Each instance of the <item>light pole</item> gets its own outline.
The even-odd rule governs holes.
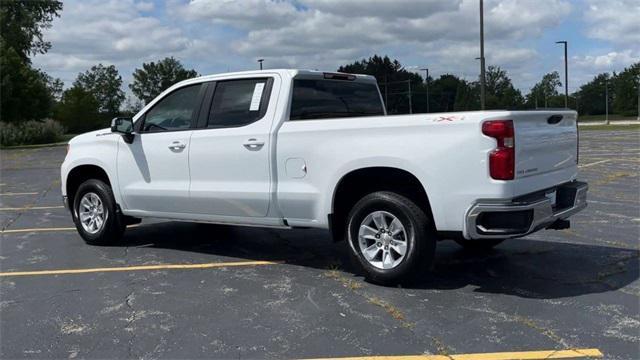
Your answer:
[[[388,77],[386,73],[385,74],[385,107],[388,111]]]
[[[263,70],[263,63],[264,59],[259,59],[256,61],[260,64],[259,65],[260,70]]]
[[[430,112],[429,105],[429,70],[428,68],[424,68],[420,70],[422,70],[426,72],[425,83],[426,81],[426,96],[427,100],[426,107],[426,112],[428,113]]]
[[[412,114],[412,94],[411,83],[411,79],[407,80],[408,85],[409,107],[409,113]]]
[[[608,105],[608,74],[606,74],[605,83],[605,124],[608,125],[609,125],[609,120]]]
[[[485,67],[484,44],[484,27],[483,4],[483,0],[479,0],[480,8],[480,56],[481,72],[480,76],[481,88],[481,110],[485,110],[485,84],[486,80],[485,75]]]
[[[638,109],[637,120],[640,120],[640,74],[637,78],[638,92]]]
[[[567,41],[557,41],[556,44],[563,44],[564,46],[564,56],[565,76],[565,108],[568,108],[568,65],[567,52],[567,48],[568,44]]]

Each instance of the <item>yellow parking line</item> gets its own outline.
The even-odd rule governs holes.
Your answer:
[[[513,352],[484,353],[466,354],[442,355],[419,355],[397,356],[374,356],[352,357],[313,359],[316,360],[331,360],[335,359],[346,360],[531,360],[554,359],[602,358],[603,354],[597,349],[594,348],[590,349],[579,349],[557,350],[535,351]]]
[[[49,275],[78,274],[104,272],[123,272],[130,271],[153,270],[184,269],[204,269],[230,267],[247,266],[272,265],[283,263],[278,261],[241,261],[239,262],[220,262],[212,263],[190,264],[166,264],[150,265],[119,267],[97,268],[73,269],[49,270],[33,271],[0,272],[0,277],[20,276]]]
[[[24,192],[20,193],[0,193],[0,196],[12,196],[29,195],[36,195],[39,193],[37,192]]]
[[[76,228],[74,227],[65,227],[61,228],[37,228],[15,229],[9,229],[0,231],[0,234],[18,233],[31,232],[37,232],[58,231],[69,231],[76,230]]]
[[[32,210],[40,210],[53,209],[57,209],[64,208],[64,206],[27,206],[25,207],[14,207],[0,208],[0,211],[13,211]]]

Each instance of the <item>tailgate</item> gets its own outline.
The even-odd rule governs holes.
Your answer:
[[[516,179],[539,175],[571,167],[575,167],[577,163],[577,148],[578,144],[577,123],[577,115],[575,111],[564,110],[560,111],[540,111],[514,112],[515,142],[516,155],[515,174]]]

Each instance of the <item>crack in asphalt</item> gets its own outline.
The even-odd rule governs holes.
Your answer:
[[[32,202],[29,205],[25,206],[23,210],[18,211],[14,217],[9,219],[9,221],[2,227],[2,231],[6,230],[22,216],[25,212],[29,210],[29,208],[38,205],[41,200],[46,197],[49,192],[57,182],[57,179],[54,179],[46,189]]]
[[[129,328],[131,332],[131,335],[128,340],[128,346],[127,350],[128,358],[132,360],[133,347],[136,336],[135,328],[131,327],[136,320],[136,312],[133,306],[133,300],[135,299],[134,292],[135,291],[131,291],[125,298],[124,302],[127,307],[131,312],[131,316],[127,319],[127,323],[125,329]]]

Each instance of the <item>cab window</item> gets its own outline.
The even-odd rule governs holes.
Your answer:
[[[290,115],[290,120],[308,120],[370,116],[379,116],[384,115],[384,110],[379,92],[375,83],[353,82],[331,80],[295,79],[293,86],[293,91]]]
[[[193,119],[194,111],[198,107],[199,93],[202,84],[197,84],[184,87],[176,90],[163,98],[150,109],[145,115],[142,128],[142,132],[155,132],[185,130],[191,128]]]

